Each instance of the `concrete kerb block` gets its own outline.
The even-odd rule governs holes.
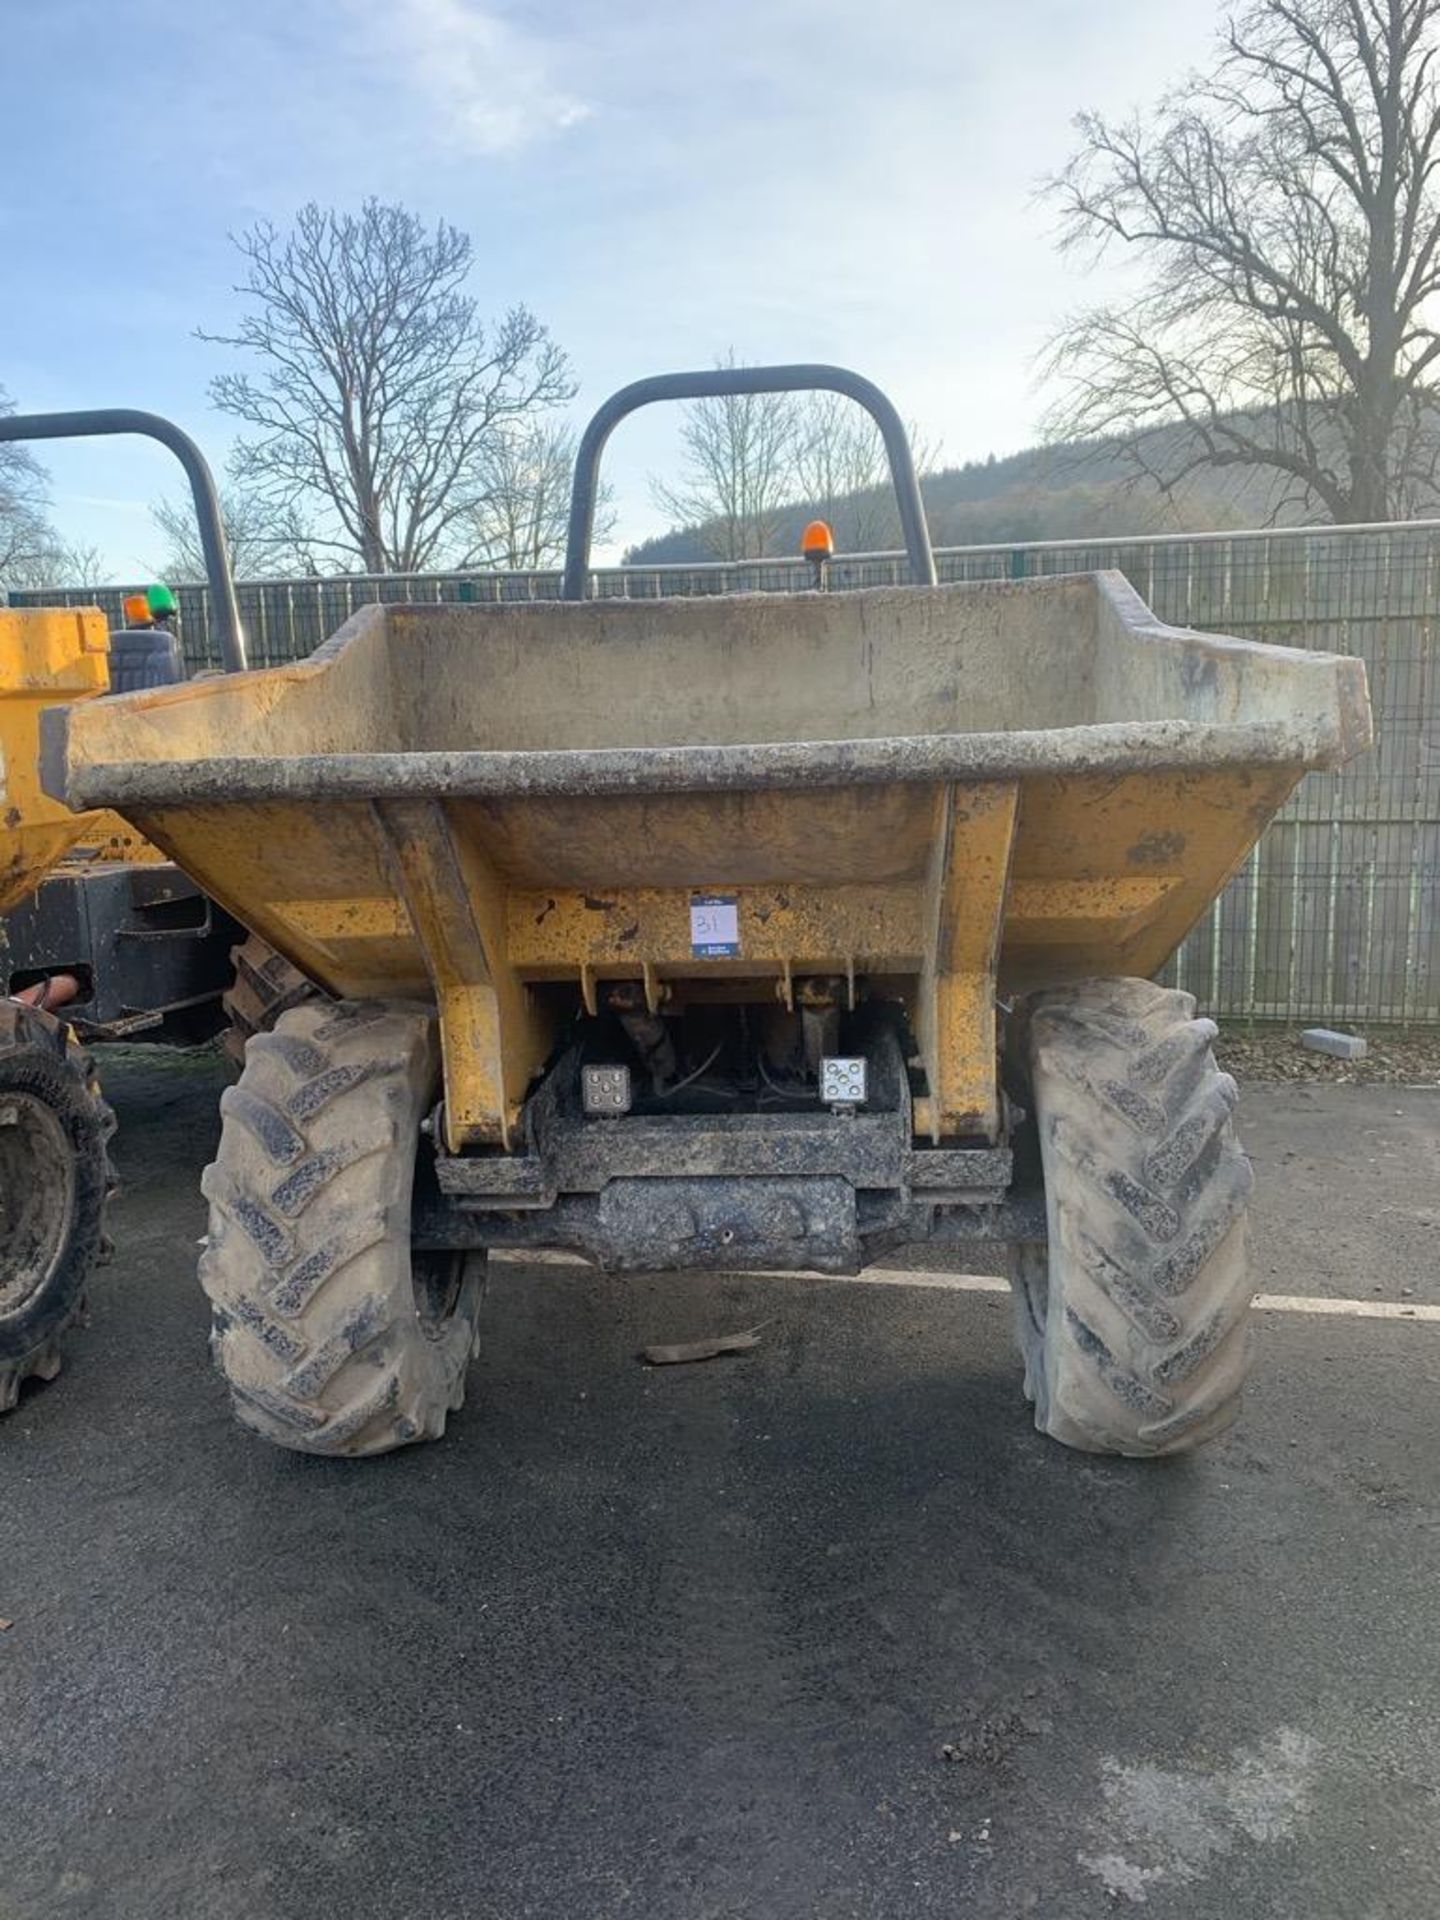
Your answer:
[[[1368,1051],[1368,1044],[1365,1038],[1321,1027],[1304,1030],[1300,1036],[1300,1043],[1309,1050],[1344,1060],[1353,1060],[1365,1057]]]

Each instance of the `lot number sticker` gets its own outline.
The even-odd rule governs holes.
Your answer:
[[[740,953],[737,895],[696,895],[691,898],[690,910],[692,953],[695,958],[738,957]]]

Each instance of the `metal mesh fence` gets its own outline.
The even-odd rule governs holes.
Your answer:
[[[1310,775],[1174,961],[1168,975],[1215,1014],[1231,1018],[1440,1024],[1440,705],[1436,629],[1440,573],[1440,523],[1368,529],[1325,529],[950,549],[936,554],[942,580],[1017,578],[1103,568],[1120,569],[1162,620],[1285,644],[1356,654],[1367,664],[1377,727],[1376,748],[1339,772]],[[360,606],[373,601],[491,603],[557,598],[557,573],[361,577],[244,583],[237,589],[252,662],[265,666],[308,655]],[[810,584],[809,569],[799,560],[777,559],[723,565],[596,570],[593,590],[600,597],[640,598],[801,588]],[[830,566],[833,587],[897,584],[908,576],[902,554],[843,556]],[[210,642],[206,588],[178,588],[186,656],[192,668],[219,664]],[[100,604],[118,624],[124,589],[11,595],[14,603]]]

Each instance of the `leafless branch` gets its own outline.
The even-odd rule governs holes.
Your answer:
[[[1062,244],[1073,252],[1124,249],[1149,271],[1138,295],[1124,310],[1095,308],[1074,315],[1053,341],[1046,364],[1061,390],[1047,423],[1057,440],[1117,439],[1140,470],[1169,485],[1205,466],[1269,470],[1281,484],[1280,501],[1342,521],[1381,519],[1433,503],[1438,419],[1430,373],[1440,351],[1434,300],[1440,289],[1440,69],[1436,69],[1440,0],[1250,0],[1226,25],[1216,66],[1169,95],[1150,118],[1115,124],[1095,114],[1079,118],[1080,150],[1050,189],[1062,211]]]
[[[0,443],[0,588],[18,589],[54,583],[63,569],[61,543],[48,518],[49,498],[46,472],[27,446],[16,442]],[[0,414],[15,411],[4,389],[0,387]]]
[[[772,550],[780,510],[792,496],[798,413],[794,396],[784,393],[714,396],[687,405],[681,433],[685,470],[678,486],[651,480],[652,497],[677,526],[695,525],[715,559],[736,560],[762,556]],[[738,365],[733,349],[716,361],[722,368]]]
[[[484,467],[506,435],[568,400],[575,390],[566,357],[532,313],[520,305],[486,324],[466,287],[474,261],[469,237],[443,222],[430,231],[407,209],[369,199],[356,216],[307,205],[286,234],[264,222],[233,239],[246,267],[239,291],[250,305],[234,333],[199,335],[247,357],[251,369],[221,373],[210,385],[214,404],[255,430],[237,446],[230,468],[238,488],[273,511],[320,515],[331,523],[310,538],[316,552],[328,548],[372,571],[415,571],[446,562],[467,546],[469,525],[485,491]]]

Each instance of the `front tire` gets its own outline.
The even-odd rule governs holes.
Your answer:
[[[91,1270],[110,1251],[104,1228],[105,1205],[114,1184],[107,1149],[116,1122],[100,1094],[89,1059],[59,1020],[38,1009],[9,999],[0,1001],[0,1414],[13,1408],[26,1378],[53,1379],[61,1367],[60,1338],[83,1313],[85,1289]]]
[[[440,1070],[437,1022],[427,1008],[398,1003],[311,1002],[284,1014],[273,1031],[250,1038],[240,1081],[221,1096],[222,1134],[217,1156],[201,1180],[210,1205],[209,1237],[199,1273],[213,1309],[212,1349],[240,1422],[281,1447],[323,1455],[364,1456],[443,1434],[448,1413],[462,1405],[484,1278],[484,1255],[413,1255],[410,1240],[411,1204],[421,1122],[437,1098]]]
[[[1215,1024],[1196,1017],[1193,996],[1131,978],[1087,982],[1034,995],[1025,1010],[1028,1087],[1038,1132],[1047,1203],[1049,1246],[1018,1246],[1011,1257],[1017,1332],[1037,1428],[1069,1446],[1091,1452],[1150,1457],[1190,1450],[1223,1432],[1236,1418],[1248,1362],[1247,1325],[1251,1288],[1246,1273],[1244,1212],[1254,1179],[1234,1130],[1235,1082],[1217,1069],[1211,1049]]]

